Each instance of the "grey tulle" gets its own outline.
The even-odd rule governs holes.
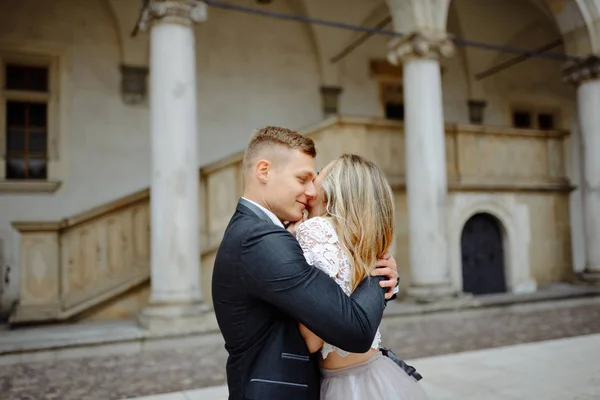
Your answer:
[[[321,400],[429,400],[429,398],[419,383],[411,377],[392,361],[381,353],[377,353],[370,359],[360,364],[337,370],[330,370],[322,369]]]

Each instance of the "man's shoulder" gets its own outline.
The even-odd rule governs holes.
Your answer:
[[[255,216],[238,212],[237,212],[232,219],[224,235],[231,234],[240,234],[247,237],[259,234],[263,234],[271,232],[279,232],[284,233],[288,231],[276,225],[270,221],[266,221]]]
[[[278,242],[287,238],[292,238],[291,234],[286,230],[274,224],[270,221],[266,221],[252,215],[236,212],[226,229],[220,243],[217,253],[236,253],[245,249],[254,245],[267,246],[273,246],[273,243]]]

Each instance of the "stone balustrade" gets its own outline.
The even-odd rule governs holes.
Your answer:
[[[149,281],[150,233],[149,205],[151,193],[145,190],[67,219],[53,222],[13,222],[14,227],[20,232],[20,292],[18,305],[11,318],[12,322],[59,320],[72,317],[95,306],[111,307],[110,300]],[[446,124],[446,156],[449,191],[538,192],[571,190],[566,171],[568,132],[523,130],[501,127]],[[396,193],[403,193],[405,189],[405,171],[403,126],[401,122],[365,117],[335,116],[305,131],[318,145],[317,168],[322,168],[331,160],[346,152],[360,154],[376,162],[385,172]],[[214,257],[223,233],[242,193],[242,178],[241,169],[243,152],[200,168],[200,245],[202,260],[201,282],[205,300],[210,303],[210,280]],[[399,207],[399,223],[403,224],[405,210]],[[131,317],[141,305],[137,303],[128,312]]]

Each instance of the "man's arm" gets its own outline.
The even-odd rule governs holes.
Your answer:
[[[297,241],[286,231],[275,228],[266,228],[261,224],[256,226],[244,243],[242,255],[249,292],[278,308],[299,321],[326,342],[349,352],[364,353],[370,348],[381,320],[385,306],[384,297],[385,290],[379,286],[380,277],[367,278],[358,286],[350,297],[346,296],[342,289],[326,274],[308,264]]]

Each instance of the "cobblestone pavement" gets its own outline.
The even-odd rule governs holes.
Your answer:
[[[18,399],[29,400],[55,399],[60,400],[108,400],[185,390],[224,383],[226,354],[220,341],[215,340],[214,344],[176,349],[164,349],[129,355],[100,356],[66,360],[0,366],[0,398],[8,400]],[[600,333],[600,297],[547,303],[524,304],[503,308],[485,309],[415,316],[385,318],[381,329],[384,345],[393,349],[403,358],[408,359],[500,346],[596,333]]]

